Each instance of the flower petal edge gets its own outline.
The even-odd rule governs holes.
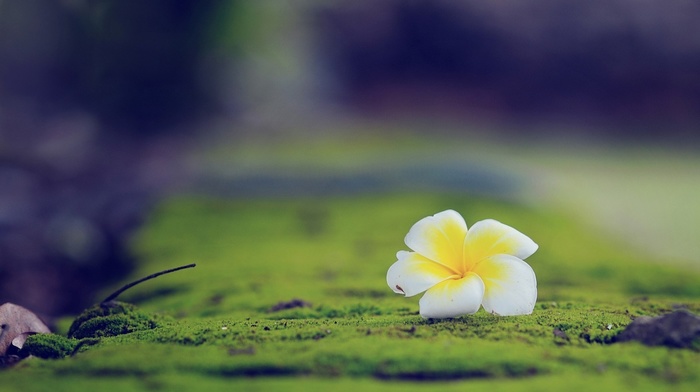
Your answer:
[[[523,260],[532,255],[538,249],[538,245],[526,235],[511,227],[493,219],[487,219],[474,223],[465,236],[463,252],[467,268],[471,269],[476,264],[488,257],[499,254],[505,254],[513,256]]]
[[[467,231],[467,224],[459,213],[453,210],[447,210],[422,219],[413,225],[405,237],[404,241],[409,248],[431,260],[444,265],[457,273],[463,270],[463,249],[462,249]]]
[[[480,308],[484,292],[484,283],[479,276],[473,273],[469,273],[464,278],[458,279],[448,279],[434,286],[428,290],[419,301],[420,313],[423,318],[451,318],[474,313]]]
[[[401,251],[397,253],[397,261],[389,268],[386,279],[389,286],[395,293],[403,294],[407,297],[411,297],[429,289],[435,285],[445,280],[455,276],[453,272],[444,266],[434,262],[415,252]]]
[[[503,316],[532,314],[537,298],[537,283],[534,271],[528,263],[514,256],[501,254],[487,258],[475,267],[474,272],[480,276],[484,283],[485,289],[482,305],[487,312]]]

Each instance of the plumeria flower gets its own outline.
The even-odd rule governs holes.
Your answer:
[[[387,271],[387,283],[393,291],[409,297],[425,292],[419,303],[421,317],[427,318],[449,318],[475,313],[482,305],[487,312],[503,316],[531,314],[537,299],[537,285],[534,271],[524,260],[539,248],[530,238],[511,227],[491,219],[479,221],[469,228],[460,214],[450,209],[422,219],[412,226],[404,242],[413,251],[398,251],[396,261]]]

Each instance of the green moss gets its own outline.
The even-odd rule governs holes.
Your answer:
[[[91,307],[76,319],[67,336],[92,339],[73,356],[57,361],[30,360],[13,369],[12,377],[0,372],[0,384],[12,387],[50,379],[58,391],[70,384],[90,388],[90,380],[100,380],[109,387],[133,390],[226,388],[259,389],[275,388],[321,390],[332,384],[334,390],[412,390],[426,386],[406,381],[429,381],[444,390],[461,390],[482,387],[495,390],[590,390],[592,386],[608,389],[656,389],[693,390],[700,381],[700,352],[629,344],[609,344],[635,317],[660,315],[681,307],[700,314],[700,293],[697,289],[698,274],[640,255],[560,213],[512,203],[453,195],[414,194],[313,200],[232,200],[180,198],[163,203],[137,238],[134,250],[144,262],[133,276],[141,276],[176,265],[198,262],[197,268],[151,281],[123,293],[127,303]],[[411,225],[420,217],[448,208],[458,209],[471,222],[491,216],[532,235],[541,247],[528,261],[538,274],[539,300],[531,316],[499,317],[484,312],[449,320],[423,320],[418,314],[418,296],[409,298],[394,294],[386,285],[385,274]],[[310,205],[324,210],[324,224],[307,231]],[[296,298],[299,306],[278,306]],[[168,311],[174,318],[155,316]]]
[[[79,342],[79,340],[67,338],[61,335],[55,334],[36,334],[28,337],[25,342],[20,353],[23,356],[31,355],[37,357],[45,359],[59,359],[71,354],[75,349]]]
[[[71,326],[68,332],[68,337],[77,339],[88,338],[95,338],[125,334],[137,331],[156,328],[159,324],[158,317],[139,310],[134,305],[122,302],[113,301],[107,303],[97,304],[92,307],[87,309],[77,317]]]
[[[351,305],[338,307],[323,305],[313,308],[307,308],[305,307],[279,311],[269,315],[268,318],[273,319],[303,319],[310,318],[314,319],[327,318],[358,317],[363,316],[375,316],[383,314],[386,311],[375,305],[364,303],[359,303]]]
[[[227,377],[296,375],[366,377],[389,380],[444,380],[486,378],[495,379],[533,377],[570,371],[598,372],[601,367],[607,371],[634,374],[654,374],[663,379],[673,379],[678,382],[690,382],[697,379],[698,364],[693,362],[698,354],[687,350],[652,349],[635,344],[610,346],[602,344],[644,310],[630,303],[624,308],[608,305],[590,306],[580,302],[539,304],[531,316],[499,317],[483,312],[451,320],[425,320],[415,315],[386,315],[305,319],[256,319],[187,318],[148,330],[102,338],[99,345],[75,356],[72,361],[51,368],[58,373],[70,372],[93,376],[107,373],[125,375],[180,373]],[[147,363],[140,359],[145,353],[159,360]],[[565,331],[566,339],[556,336],[554,330]]]

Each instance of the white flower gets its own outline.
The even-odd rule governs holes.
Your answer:
[[[530,238],[511,227],[494,220],[489,219],[477,222],[469,229],[460,214],[451,209],[420,220],[410,229],[404,241],[412,251],[398,251],[396,261],[387,271],[387,283],[392,290],[408,297],[425,292],[419,303],[421,316],[425,318],[448,318],[475,313],[482,305],[487,312],[503,316],[531,314],[537,299],[537,285],[534,271],[524,260],[535,252],[538,247]]]

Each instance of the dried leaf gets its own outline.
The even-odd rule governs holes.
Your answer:
[[[23,347],[24,343],[29,336],[36,334],[36,332],[28,332],[26,333],[22,333],[18,335],[12,340],[11,345],[17,348],[17,349],[21,349]]]
[[[0,306],[0,356],[8,355],[8,351],[16,352],[21,349],[27,336],[36,333],[50,333],[49,328],[32,312],[20,306],[10,303],[6,303]]]

